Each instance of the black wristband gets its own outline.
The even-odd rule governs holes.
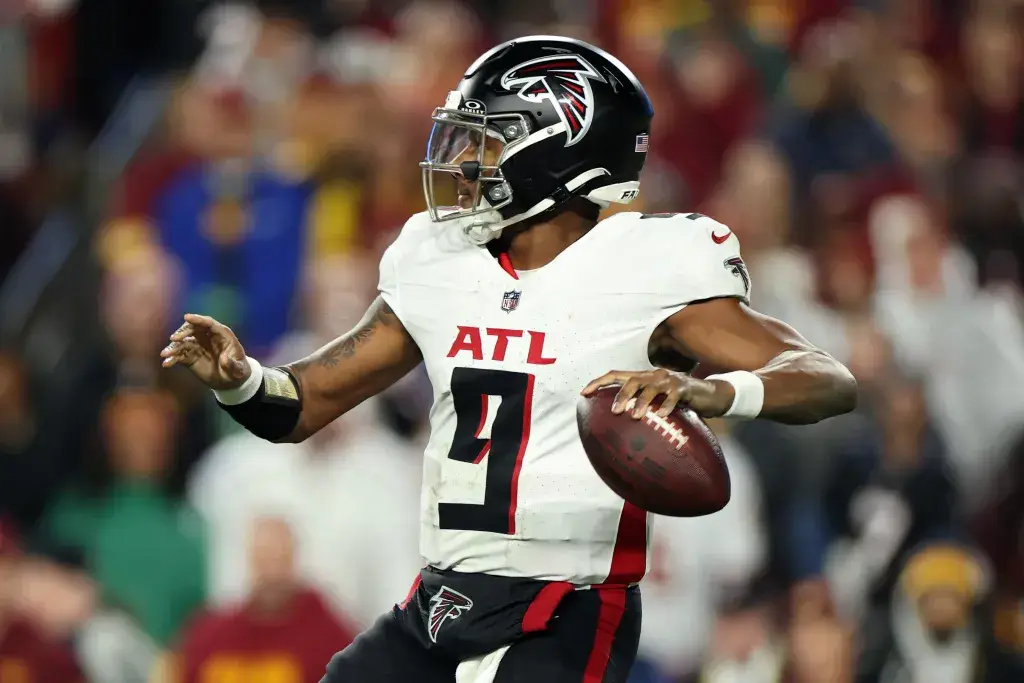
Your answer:
[[[292,433],[298,423],[301,410],[301,396],[298,382],[287,369],[275,367],[264,367],[263,378],[259,389],[253,397],[242,403],[234,405],[217,404],[238,423],[256,436],[269,441],[279,441]]]

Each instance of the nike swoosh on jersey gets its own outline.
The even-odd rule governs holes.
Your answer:
[[[713,241],[717,244],[722,244],[732,235],[732,231],[730,231],[721,236],[718,235],[713,232],[711,233],[711,237]]]

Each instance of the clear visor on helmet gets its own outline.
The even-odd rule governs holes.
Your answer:
[[[432,220],[437,221],[479,213],[499,208],[511,200],[511,194],[502,176],[499,166],[506,148],[505,136],[497,118],[458,110],[442,108],[435,110],[433,117],[434,125],[427,143],[426,158],[421,164],[425,196]],[[509,128],[509,118],[514,119],[512,131],[520,135],[526,128],[520,117],[504,117],[505,128]]]

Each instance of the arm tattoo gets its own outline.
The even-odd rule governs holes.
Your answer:
[[[372,337],[378,327],[401,327],[401,323],[391,307],[382,298],[378,303],[372,315],[356,329],[338,339],[317,355],[316,364],[322,367],[331,368],[336,367],[342,358],[351,358],[359,347]]]

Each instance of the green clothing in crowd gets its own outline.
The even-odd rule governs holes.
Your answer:
[[[68,491],[54,501],[44,520],[43,529],[49,539],[62,545],[80,548],[84,551],[91,572],[103,590],[105,601],[128,611],[158,644],[167,645],[173,640],[185,622],[204,603],[206,562],[203,522],[192,508],[163,494],[155,485],[144,482],[121,482],[114,485],[102,496],[90,497],[79,491]]]

